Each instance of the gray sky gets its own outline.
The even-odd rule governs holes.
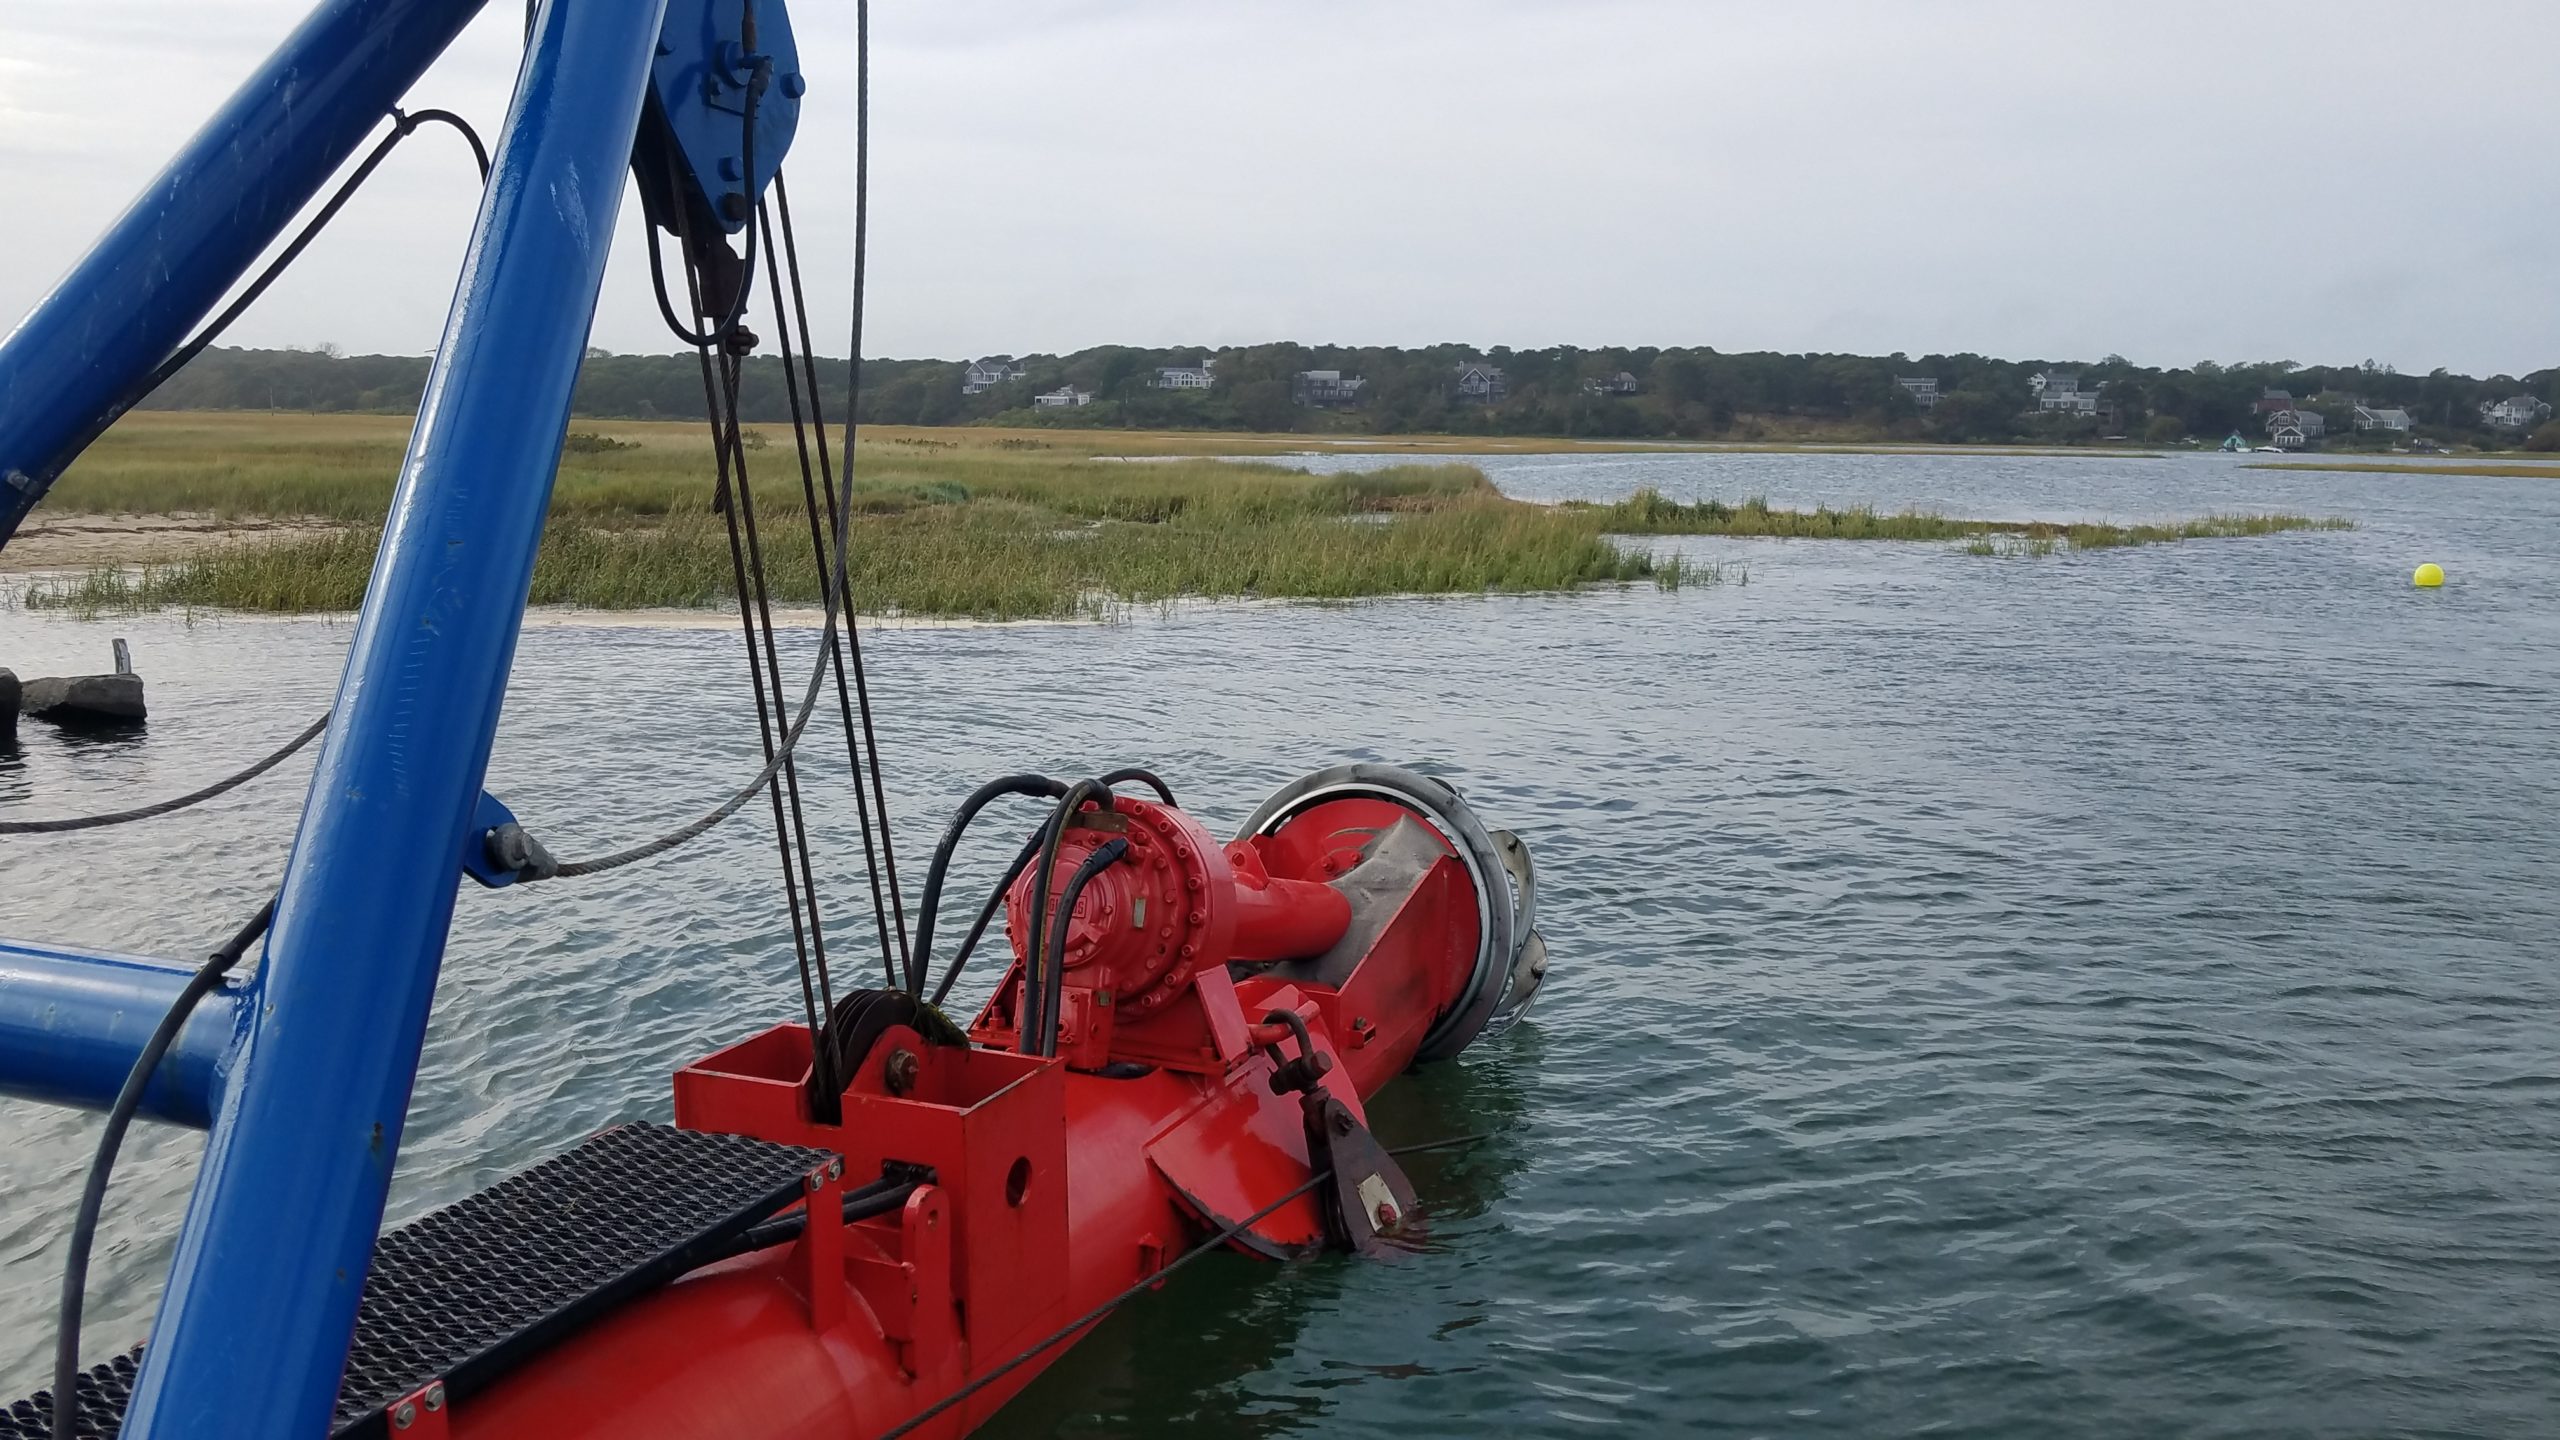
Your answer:
[[[876,0],[873,354],[959,356],[1113,343],[1646,344],[1866,352],[1972,350],[2019,358],[2271,359],[2522,373],[2560,359],[2560,93],[2547,83],[2560,17],[2551,0],[2103,5],[1900,0]],[[299,0],[13,0],[0,33],[0,155],[17,197],[0,245],[0,317],[13,324],[300,15]],[[440,330],[476,189],[459,142],[434,131],[407,145],[284,283],[232,332],[233,343],[422,353]],[[850,205],[851,0],[800,0],[795,13],[812,88],[789,170],[816,315],[843,316]],[[497,1],[410,98],[463,111],[494,136],[512,76],[518,9]],[[594,337],[614,350],[672,350],[647,297],[630,204]]]

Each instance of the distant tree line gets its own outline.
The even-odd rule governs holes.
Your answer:
[[[989,423],[1062,426],[1745,440],[1807,428],[1908,441],[2068,443],[2116,436],[2156,444],[2241,434],[2254,444],[2264,439],[2261,394],[2277,388],[2325,414],[2332,442],[2354,444],[2353,405],[2408,410],[2420,434],[2445,443],[2501,446],[2526,438],[2485,427],[2479,406],[2522,394],[2560,405],[2560,368],[2515,375],[2405,374],[2385,365],[2301,366],[2288,361],[2153,369],[2114,356],[2082,364],[2000,360],[1974,354],[1875,357],[1839,354],[1727,353],[1705,348],[1334,347],[1276,344],[1213,350],[1101,346],[1069,354],[1011,357],[1022,378],[967,394],[967,361],[868,360],[861,417],[867,423],[942,425]],[[145,403],[151,408],[401,412],[417,406],[429,363],[425,357],[343,356],[334,351],[215,349],[199,357]],[[593,418],[698,419],[705,413],[702,371],[695,356],[594,353],[584,362],[573,405]],[[741,413],[754,422],[788,422],[792,411],[778,359],[760,354],[745,364]],[[2098,416],[2041,415],[2033,405],[2031,377],[2053,370],[2077,371],[2082,390],[2104,385]],[[1303,370],[1336,370],[1368,380],[1356,407],[1322,410],[1297,403],[1292,380]],[[1453,379],[1461,362],[1482,361],[1504,371],[1508,393],[1492,404],[1462,398]],[[844,360],[818,360],[818,403],[830,422],[840,421],[850,369]],[[1196,365],[1215,359],[1215,385],[1209,390],[1155,389],[1158,368]],[[1039,408],[1033,397],[1065,387],[1093,396],[1087,406]],[[1933,376],[1940,399],[1926,411],[1897,377]],[[1631,395],[1611,387],[1621,374],[1637,382]],[[2546,431],[2538,441],[2560,446],[2560,431]]]

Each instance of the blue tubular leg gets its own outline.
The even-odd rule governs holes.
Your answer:
[[[477,12],[486,0],[326,0],[149,185],[82,261],[0,344],[0,545],[93,435],[135,400],[137,385],[181,344]]]
[[[460,876],[463,840],[481,790],[577,373],[601,283],[665,0],[549,0],[537,19],[450,317],[426,391],[277,906],[240,1060],[222,1096],[123,1434],[133,1440],[296,1440],[326,1434],[397,1150]]]
[[[192,971],[166,962],[0,940],[0,1094],[102,1110],[113,1103],[149,1035],[165,1015]],[[143,1097],[140,1115],[196,1128],[208,1126],[214,1095],[242,1020],[236,987],[206,995],[161,1062]]]

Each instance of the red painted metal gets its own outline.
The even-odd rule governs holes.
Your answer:
[[[405,1440],[446,1440],[450,1433],[445,1382],[439,1379],[425,1384],[388,1406],[385,1415],[391,1433]]]
[[[1329,1093],[1357,1118],[1366,1096],[1409,1065],[1427,1029],[1462,998],[1479,950],[1475,897],[1454,851],[1366,918],[1329,882],[1358,862],[1360,841],[1407,812],[1357,799],[1319,806],[1273,835],[1222,845],[1178,809],[1126,799],[1078,817],[1063,836],[1051,903],[1084,857],[1113,837],[1129,840],[1128,856],[1089,884],[1070,919],[1058,1057],[1016,1054],[1030,932],[1028,878],[1010,898],[1014,964],[961,1046],[892,1026],[845,1084],[840,1124],[815,1121],[807,1094],[813,1044],[804,1026],[783,1024],[717,1051],[674,1076],[677,1123],[830,1150],[844,1158],[841,1174],[814,1177],[813,1222],[794,1243],[704,1269],[569,1339],[532,1368],[450,1408],[450,1432],[461,1439],[574,1435],[869,1437],[890,1430],[1154,1273],[1193,1244],[1299,1187],[1312,1173],[1300,1097],[1273,1090],[1278,1011],[1303,1017]],[[1312,1193],[1283,1206],[1236,1239],[1238,1248],[1277,1259],[1323,1243],[1325,1217]],[[898,1213],[847,1224],[837,1221],[842,1190],[912,1165],[933,1171]],[[950,1438],[976,1428],[1064,1348],[1018,1367],[913,1433]],[[1230,970],[1230,963],[1312,959],[1357,931],[1373,936],[1359,956],[1333,955],[1297,974]]]

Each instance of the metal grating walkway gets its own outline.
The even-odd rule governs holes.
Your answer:
[[[386,1233],[378,1241],[333,1422],[335,1436],[385,1435],[385,1409],[438,1377],[455,1398],[465,1397],[608,1311],[719,1256],[743,1231],[800,1198],[807,1173],[834,1158],[826,1152],[648,1124],[612,1128],[491,1188]],[[139,1349],[88,1370],[79,1384],[77,1435],[104,1439],[118,1434],[138,1362]],[[50,1440],[50,1395],[43,1392],[0,1411],[0,1440]]]

